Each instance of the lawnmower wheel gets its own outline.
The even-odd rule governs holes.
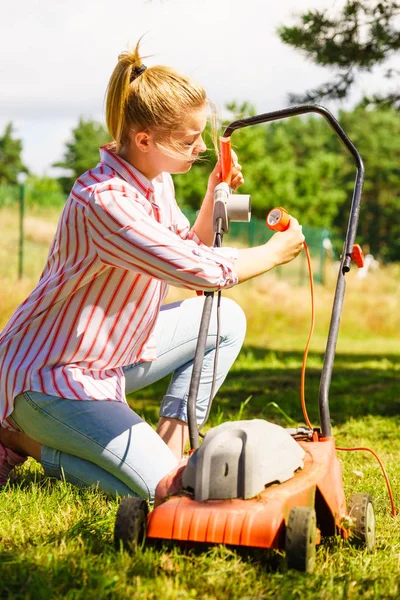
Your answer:
[[[122,543],[123,548],[133,553],[143,548],[146,537],[146,528],[147,522],[148,506],[145,500],[138,498],[126,496],[122,499],[117,512],[114,531],[114,544],[118,550]]]
[[[305,572],[312,572],[314,568],[315,564],[316,547],[315,545],[317,533],[316,524],[316,514],[314,508],[308,507],[293,507],[290,512],[286,530],[285,548],[286,554],[286,562],[289,569],[294,569]]]
[[[369,552],[373,552],[375,545],[375,516],[373,504],[370,494],[355,493],[350,496],[348,509],[348,513],[353,523],[351,527],[352,534],[350,541],[356,546],[366,548]]]

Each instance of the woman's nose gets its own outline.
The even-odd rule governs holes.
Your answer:
[[[207,148],[206,144],[205,144],[203,139],[201,137],[201,139],[195,149],[197,155],[198,154],[204,152],[208,149]]]

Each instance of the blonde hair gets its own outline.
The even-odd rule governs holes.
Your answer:
[[[208,103],[205,90],[200,84],[168,67],[157,65],[142,70],[140,67],[144,67],[139,51],[140,40],[134,50],[121,53],[118,58],[118,62],[110,78],[107,90],[106,105],[106,123],[110,134],[116,143],[117,151],[125,141],[128,133],[131,129],[139,131],[147,131],[152,130],[163,151],[167,151],[173,144],[171,137],[171,132],[182,130],[185,126],[188,115],[194,110],[199,109]]]

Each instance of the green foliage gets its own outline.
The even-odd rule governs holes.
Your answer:
[[[291,94],[290,99],[294,103],[313,102],[322,98],[342,99],[348,96],[350,89],[357,78],[358,72],[370,72],[374,66],[383,64],[386,60],[400,50],[400,31],[398,25],[398,17],[400,13],[400,3],[395,0],[346,0],[345,5],[335,18],[329,17],[326,10],[309,10],[300,17],[300,23],[292,27],[282,26],[277,30],[283,42],[301,51],[319,65],[337,68],[336,78],[302,95]],[[377,94],[365,98],[365,104],[382,105],[400,107],[400,94],[398,88],[384,95]],[[388,68],[385,74],[389,78],[400,73]]]
[[[28,177],[26,184],[27,192],[27,199],[31,206],[50,207],[54,207],[58,206],[60,207],[64,204],[66,197],[61,184],[59,181],[46,175],[40,176],[32,175]]]
[[[52,166],[63,168],[69,170],[72,175],[59,178],[63,191],[68,194],[75,180],[83,173],[89,169],[94,167],[99,161],[99,153],[98,148],[106,143],[111,141],[109,134],[102,124],[93,120],[86,120],[80,118],[78,124],[72,131],[72,139],[67,142],[63,160],[56,163]]]
[[[233,140],[242,164],[245,165],[245,180],[250,183],[243,185],[243,191],[252,194],[253,215],[263,218],[271,207],[283,204],[293,215],[299,215],[306,225],[318,227],[330,227],[332,222],[345,198],[345,193],[336,182],[343,162],[343,156],[334,137],[324,121],[313,117],[303,118],[297,117],[289,120],[238,130]]]
[[[0,184],[0,207],[8,207],[14,205],[19,200],[20,196],[20,186],[8,184]]]
[[[350,112],[341,112],[340,121],[361,153],[365,164],[365,182],[360,214],[359,237],[362,242],[370,247],[372,254],[379,256],[386,261],[400,260],[400,224],[398,216],[400,209],[400,114],[393,109],[367,110],[361,106]],[[351,190],[353,182],[353,173],[345,168],[343,174],[346,188]]]
[[[232,135],[232,145],[242,165],[245,182],[240,191],[252,195],[252,216],[264,219],[269,209],[280,204],[300,218],[302,223],[308,226],[329,229],[343,240],[346,232],[355,176],[355,165],[323,117],[305,116],[239,129]],[[399,191],[400,183],[400,115],[396,110],[388,108],[367,109],[361,106],[353,110],[339,113],[339,121],[360,152],[365,164],[365,183],[357,241],[364,245],[378,258],[387,262],[400,260],[400,227],[397,215],[400,209]],[[199,209],[207,184],[207,179],[216,159],[195,164],[189,173],[175,178],[177,197],[182,206]],[[243,117],[243,107],[249,116],[254,110],[247,104],[241,107],[231,103],[230,108],[236,111],[231,120]]]
[[[28,173],[27,167],[23,165],[21,157],[22,147],[22,141],[14,137],[13,126],[11,122],[6,125],[3,135],[0,138],[0,184],[16,185],[18,181],[18,175],[21,173]]]

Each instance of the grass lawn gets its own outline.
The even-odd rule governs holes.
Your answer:
[[[118,503],[95,490],[80,491],[67,483],[46,479],[40,467],[31,459],[19,470],[16,477],[0,493],[0,597],[13,599],[182,599],[255,600],[268,599],[384,599],[400,597],[400,520],[390,515],[390,504],[383,477],[376,461],[367,453],[340,453],[346,497],[355,492],[371,493],[374,501],[377,521],[377,549],[372,555],[336,538],[325,539],[318,548],[315,572],[307,575],[286,570],[282,555],[260,551],[255,553],[222,547],[188,550],[166,546],[148,546],[134,557],[113,548],[113,528]],[[398,298],[400,289],[399,268],[393,267],[361,280],[350,272],[330,395],[330,404],[334,435],[339,446],[369,446],[378,453],[385,465],[393,487],[395,502],[399,507],[400,451],[400,355]],[[260,417],[286,426],[289,419],[301,424],[299,385],[302,354],[308,332],[309,310],[309,289],[290,286],[284,279],[268,275],[226,293],[241,303],[248,317],[248,332],[244,348],[217,397],[210,418],[210,425],[233,419]],[[11,272],[12,261],[0,262],[0,326],[5,323],[13,308],[32,288],[40,272],[47,243],[46,225],[41,230],[37,222],[30,234],[27,276],[17,284]],[[317,397],[335,278],[333,269],[327,275],[327,286],[317,286],[317,325],[309,356],[306,383],[306,394],[309,418],[318,425]],[[156,424],[159,402],[168,382],[164,380],[129,397],[129,403],[145,418]],[[9,227],[3,228],[9,217],[3,212],[0,255],[7,256]],[[172,290],[170,299],[180,294]]]

